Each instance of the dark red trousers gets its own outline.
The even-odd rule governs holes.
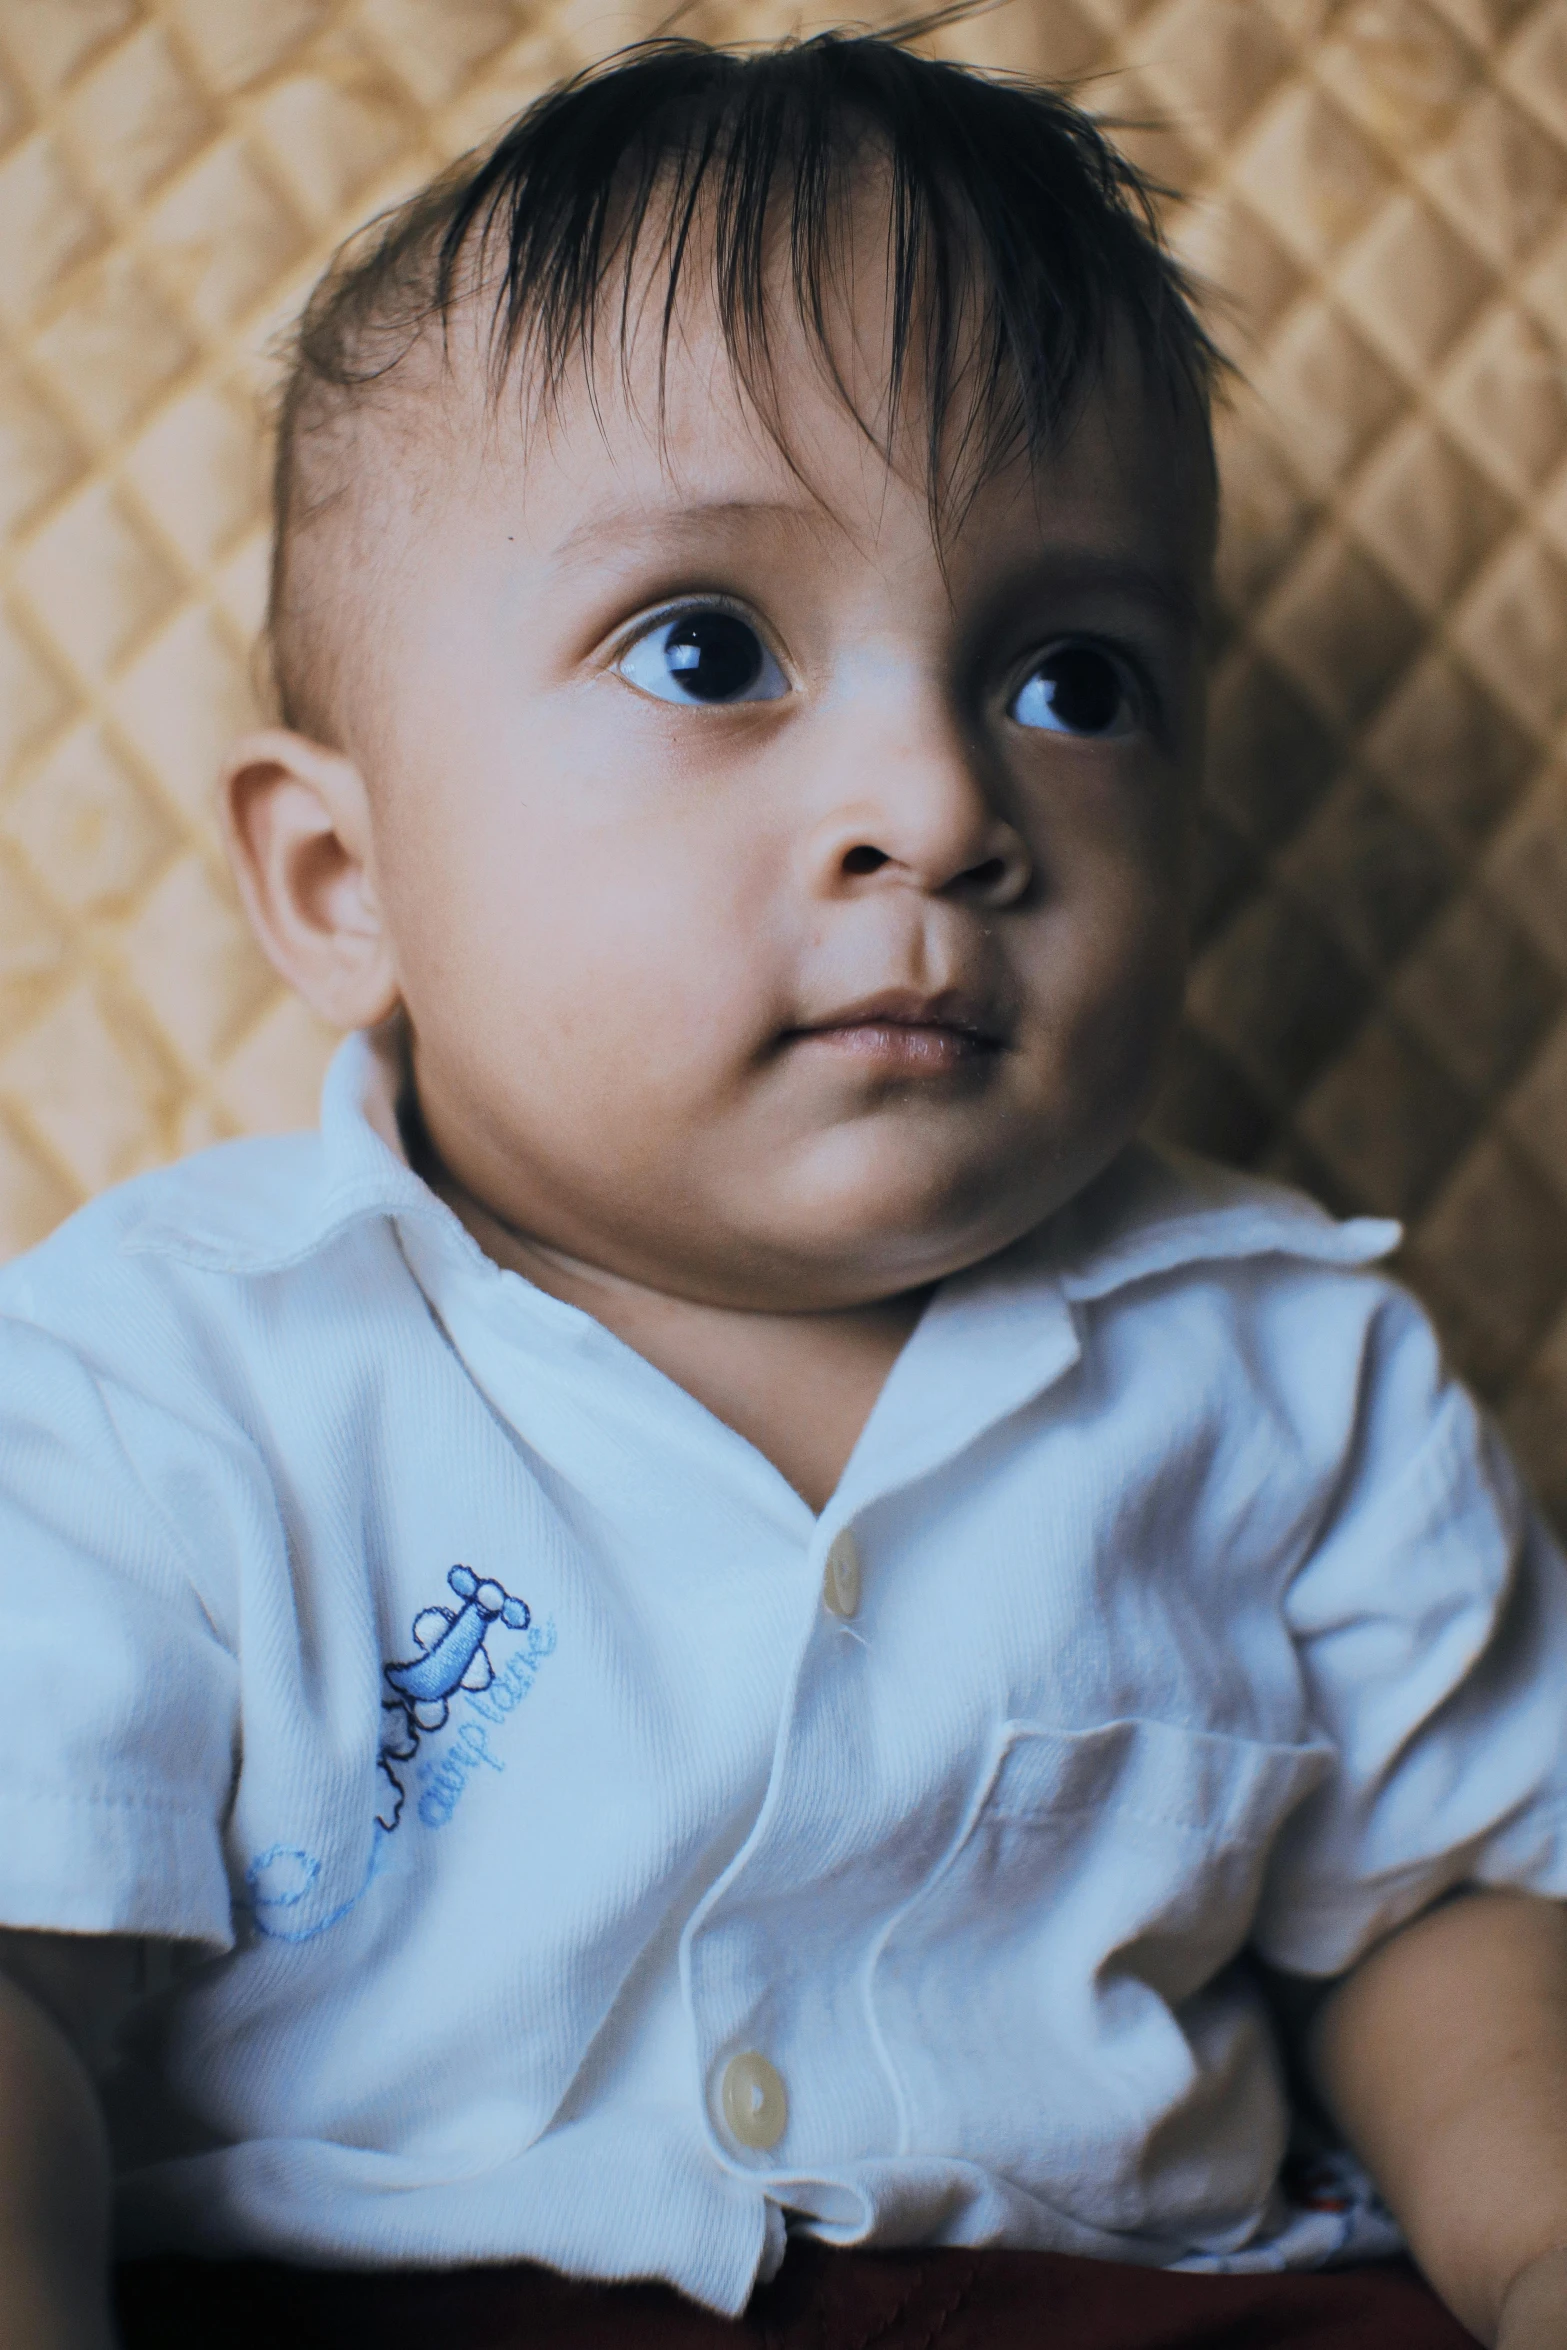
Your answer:
[[[1395,2262],[1348,2270],[1261,2277],[1199,2277],[1050,2254],[1005,2251],[877,2253],[831,2250],[802,2239],[793,2245],[778,2279],[758,2291],[742,2318],[726,2322],[658,2285],[596,2286],[531,2266],[439,2272],[320,2273],[265,2263],[141,2262],[119,2272],[119,2306],[125,2350],[442,2350],[968,2350],[1420,2350],[1473,2350],[1472,2341],[1407,2264]]]

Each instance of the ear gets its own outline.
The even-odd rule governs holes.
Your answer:
[[[369,804],[364,781],[350,759],[280,727],[250,734],[236,744],[224,768],[221,806],[227,847],[247,914],[264,950],[279,973],[326,1022],[345,1029],[375,1025],[395,1008],[399,998],[395,964],[374,879]]]

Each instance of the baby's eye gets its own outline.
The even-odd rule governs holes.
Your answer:
[[[1014,697],[1008,713],[1021,726],[1081,737],[1104,737],[1127,733],[1137,724],[1138,714],[1126,676],[1115,658],[1091,642],[1067,641],[1051,648],[1042,655]]]
[[[660,700],[686,704],[726,704],[776,700],[790,690],[778,663],[753,626],[736,614],[719,607],[689,609],[661,620],[633,643],[617,664],[620,673],[638,688]]]

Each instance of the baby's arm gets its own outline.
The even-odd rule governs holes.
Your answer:
[[[68,2029],[76,1996],[89,1997],[96,1977],[123,1969],[124,1945],[82,1937],[0,1932],[0,2350],[111,2350],[114,2335],[109,2306],[109,2165],[106,2132],[95,2091]]]
[[[1372,1950],[1325,2000],[1310,2030],[1312,2066],[1329,2106],[1365,2160],[1403,2226],[1416,2259],[1465,2326],[1503,2350],[1567,2350],[1567,1908],[1527,1895],[1478,1892],[1431,1910]]]

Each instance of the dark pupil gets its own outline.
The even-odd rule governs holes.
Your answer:
[[[689,692],[702,701],[722,701],[742,692],[755,682],[762,668],[762,650],[754,631],[742,620],[723,612],[706,612],[672,625],[664,642],[667,665]]]
[[[1052,653],[1041,666],[1039,675],[1047,691],[1052,712],[1069,730],[1087,734],[1102,733],[1113,725],[1121,710],[1123,691],[1120,678],[1111,660],[1090,646],[1069,646]]]

